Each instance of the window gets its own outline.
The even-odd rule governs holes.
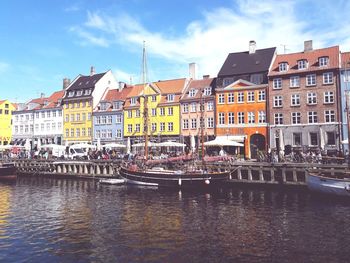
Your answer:
[[[299,70],[306,69],[308,65],[307,60],[302,59],[304,60],[300,60],[297,62],[298,68]]]
[[[140,110],[138,109],[136,110],[135,111],[135,117],[139,118],[140,116]]]
[[[130,104],[132,105],[136,105],[137,99],[136,97],[132,97],[130,100]]]
[[[107,122],[108,124],[112,124],[112,116],[108,115],[110,116],[107,116]]]
[[[259,102],[267,100],[266,99],[266,94],[265,90],[259,90],[258,93],[258,100]]]
[[[310,145],[313,146],[317,146],[318,144],[318,134],[313,132],[310,132],[309,135],[310,141]]]
[[[71,137],[74,137],[74,128],[71,128],[70,135],[71,133]]]
[[[152,116],[156,116],[156,108],[152,108],[151,111]]]
[[[165,108],[160,108],[160,116],[164,116],[165,114]]]
[[[52,116],[55,117],[56,117],[56,111],[52,111]]]
[[[157,96],[156,95],[152,95],[151,98],[151,99],[152,102],[156,102],[157,98]]]
[[[75,105],[76,108],[80,108],[80,102],[76,102]],[[105,104],[105,107],[107,107],[107,104]]]
[[[240,124],[244,124],[244,112],[238,112],[238,123]]]
[[[100,110],[101,110],[105,111],[107,108],[107,103],[101,103],[100,106]]]
[[[208,117],[207,120],[207,128],[214,128],[214,118],[212,117]]]
[[[80,114],[78,112],[76,115],[76,121],[80,121]]]
[[[120,138],[119,139],[122,137],[122,133],[121,129],[117,129],[116,132],[116,138]]]
[[[291,97],[291,106],[300,106],[300,95],[298,94],[292,94]]]
[[[196,129],[197,127],[197,120],[198,119],[194,118],[192,119],[191,120],[191,129]]]
[[[317,103],[317,96],[315,92],[311,92],[307,93],[307,104],[312,105],[318,104]]]
[[[282,96],[280,95],[276,96],[274,96],[273,99],[273,107],[282,107]]]
[[[196,93],[196,90],[195,89],[191,89],[189,92],[189,97],[194,97]]]
[[[128,124],[128,133],[132,133],[132,124]]]
[[[69,97],[73,97],[74,95],[74,91],[69,91],[68,96]]]
[[[165,122],[161,122],[160,125],[160,130],[161,132],[165,131]]]
[[[91,94],[91,90],[90,89],[86,89],[88,90],[85,90],[84,95],[90,95]]]
[[[168,115],[171,116],[173,115],[173,107],[169,107],[168,110]]]
[[[282,89],[282,79],[280,78],[275,78],[277,79],[273,79],[273,89]]]
[[[80,96],[84,93],[82,92],[84,91],[80,90],[78,91],[77,92],[77,96]]]
[[[332,84],[333,82],[333,73],[331,72],[327,72],[329,73],[323,73],[323,84]]]
[[[96,130],[96,136],[95,134],[96,138],[101,138],[101,131],[100,130]]]
[[[69,107],[69,103],[67,101],[65,104],[65,108],[68,109]]]
[[[223,79],[223,86],[227,86],[234,82],[234,78],[227,78]],[[233,66],[236,66],[236,64],[233,64]]]
[[[168,131],[171,132],[173,131],[173,122],[169,122],[168,125]]]
[[[169,102],[173,102],[175,97],[175,95],[173,94],[168,94],[167,97],[167,101]]]
[[[91,137],[92,133],[92,128],[88,128],[88,136]]]
[[[238,92],[238,96],[237,101],[239,103],[243,103],[244,101],[244,92]]]
[[[250,102],[254,102],[255,100],[255,95],[254,91],[249,91],[247,95],[247,101]]]
[[[336,137],[335,132],[326,132],[327,138],[327,145],[336,145]]]
[[[313,124],[311,123],[316,123],[318,122],[317,113],[316,111],[311,111],[309,112],[308,113],[308,123]]]
[[[298,76],[294,76],[290,78],[290,87],[292,88],[299,87],[300,85],[300,77]]]
[[[234,93],[228,93],[227,97],[228,95],[228,103],[234,103]]]
[[[319,60],[319,66],[322,67],[328,66],[329,61],[329,57],[320,57]]]
[[[116,115],[116,123],[120,124],[121,122],[122,124],[122,116],[123,115],[120,114]]]
[[[225,124],[225,113],[220,112],[218,115],[218,124],[221,125]]]
[[[113,104],[113,108],[117,110],[121,109],[121,104],[122,106],[121,102],[114,102]]]
[[[41,112],[41,118],[45,118],[45,112]]]
[[[140,124],[136,124],[135,126],[135,130],[136,132],[140,132]]]
[[[261,123],[265,123],[266,121],[266,115],[265,111],[259,111],[258,114],[258,122]]]
[[[104,139],[106,138],[106,130],[101,130],[101,138]]]
[[[58,130],[61,130],[62,126],[62,123],[60,122],[56,123],[59,125],[57,126]]]
[[[186,103],[187,104],[183,104],[183,113],[188,113],[188,104]]]
[[[251,82],[258,85],[262,83],[263,81],[263,74],[252,74],[250,77],[250,82]]]
[[[302,145],[302,137],[301,133],[293,133],[293,144],[294,146],[298,146]]]
[[[65,117],[65,122],[69,122],[69,114],[66,114]]]
[[[107,116],[102,116],[101,118],[101,122],[102,124],[106,124],[107,120]]]
[[[212,88],[210,87],[205,87],[204,90],[204,95],[206,96],[210,96],[212,93]]]
[[[310,75],[307,75],[306,78],[306,86],[315,86],[316,84],[316,75],[314,74]]]
[[[288,63],[284,62],[283,62],[279,64],[279,71],[282,72],[289,70],[288,69]]]
[[[51,127],[52,125],[51,129],[53,130],[56,130],[56,123],[52,123]]]
[[[188,129],[189,128],[189,124],[188,119],[183,119],[183,126],[182,124],[183,129]]]
[[[76,137],[80,137],[80,128],[77,128],[76,131]]]
[[[235,118],[234,112],[229,112],[228,115],[228,124],[234,124],[235,123],[234,120],[234,116]]]
[[[301,113],[299,112],[293,112],[291,113],[292,115],[292,124],[300,124],[301,122]]]
[[[218,104],[224,104],[225,102],[225,94],[219,94],[218,97]]]
[[[69,129],[66,129],[65,132],[65,136],[68,137],[69,137]]]
[[[89,112],[87,116],[87,119],[88,121],[91,120],[91,113]]]
[[[194,101],[192,104],[191,102],[190,112],[196,112],[196,109],[197,105]]]
[[[255,116],[254,112],[248,112],[248,123],[253,124],[251,123],[255,123]]]
[[[157,128],[157,123],[152,123],[151,126],[151,130],[152,132],[156,132]]]
[[[333,110],[326,110],[325,113],[325,121],[326,123],[335,122],[335,111]]]
[[[39,130],[39,124],[35,124],[35,131],[38,132]],[[15,125],[15,130],[17,130],[16,132],[17,134],[18,129],[17,125],[16,127]]]
[[[71,114],[70,117],[70,121],[73,122],[74,122],[74,114]]]
[[[214,101],[208,101],[207,104],[207,111],[213,111],[214,109]]]
[[[127,112],[127,116],[128,118],[132,118],[132,110],[128,110]]]
[[[112,130],[108,129],[107,132],[107,138],[112,138]]]
[[[82,113],[82,120],[85,121],[86,119],[86,113]]]
[[[35,115],[36,118],[39,118],[39,112],[36,112]],[[16,117],[17,117],[17,116],[16,115]]]
[[[334,92],[332,91],[328,91],[324,92],[324,102],[325,104],[329,104],[334,103]]]

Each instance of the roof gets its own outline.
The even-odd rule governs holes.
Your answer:
[[[202,90],[206,87],[212,87],[212,94],[208,96],[204,96],[203,94],[203,97],[208,97],[213,96],[214,92],[215,84],[215,78],[203,78],[205,79],[201,79],[195,80],[191,79],[184,92],[181,98],[181,100],[187,100],[187,99],[191,100],[196,99],[200,99],[201,97],[200,92],[198,92],[198,90]],[[197,90],[197,91],[193,97],[189,97],[189,91],[191,90],[193,89]]]
[[[314,71],[318,70],[331,69],[339,68],[339,46],[330,47],[303,52],[294,53],[277,55],[275,60],[268,75],[270,76],[279,75],[289,74]],[[298,70],[297,65],[298,60],[304,60],[304,59],[308,61],[308,69]],[[320,67],[318,61],[319,57],[329,57],[329,65],[324,67]],[[279,64],[283,62],[288,63],[289,67],[287,71],[279,72]]]
[[[350,52],[342,52],[341,55],[341,67],[344,68],[350,68]]]
[[[164,81],[152,82],[160,89],[161,93],[162,94],[171,94],[182,93],[186,83],[186,78],[180,78],[182,79],[162,80]]]
[[[54,92],[51,96],[47,98],[48,104],[43,106],[42,108],[45,109],[54,108],[58,107],[58,101],[63,98],[65,91],[63,90],[59,90],[61,91]]]
[[[117,89],[113,89],[109,90],[102,100],[105,101],[111,101],[109,102],[120,100],[124,100],[128,97],[127,96],[131,91],[132,87],[131,86],[127,86],[121,90]]]
[[[69,91],[74,90],[79,90],[83,89],[94,88],[95,84],[107,73],[98,73],[100,74],[95,74],[91,76],[85,76],[81,75],[69,86],[67,90]]]
[[[274,55],[276,50],[276,46],[271,48],[261,49],[255,51],[255,53],[249,54],[249,51],[233,53],[229,54],[226,59],[218,74],[218,77],[223,76],[228,76],[244,74],[250,73],[263,72],[268,71]]]

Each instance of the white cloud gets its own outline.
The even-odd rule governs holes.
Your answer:
[[[133,84],[135,84],[134,80],[135,74],[133,73],[129,73],[124,71],[120,69],[114,69],[113,71],[114,75],[118,81],[124,82],[128,84],[130,83],[130,79],[132,80]]]
[[[84,41],[80,41],[79,44],[83,45],[83,46],[91,44],[92,45],[94,45],[102,47],[109,47],[110,44],[108,40],[105,38],[101,36],[96,36],[92,33],[80,27],[72,27],[71,26],[70,31],[78,35]]]
[[[8,63],[2,62],[0,60],[0,73],[4,73],[8,71],[10,69],[10,65]]]
[[[302,20],[299,15],[300,4],[305,4],[305,0],[295,1],[268,1],[240,0],[237,3],[237,9],[227,8],[220,8],[204,11],[202,19],[190,22],[181,35],[174,37],[161,32],[154,32],[145,28],[140,22],[126,14],[122,14],[117,17],[111,17],[97,12],[93,13],[88,13],[84,28],[77,31],[80,37],[88,43],[101,46],[107,46],[114,43],[130,48],[139,47],[145,39],[147,46],[147,51],[154,55],[172,62],[176,68],[180,64],[185,64],[191,62],[197,62],[202,74],[216,75],[228,53],[248,50],[249,40],[256,40],[258,49],[275,46],[283,53],[283,45],[289,53],[302,50],[304,40],[314,39],[314,47],[320,47],[331,44],[342,44],[335,41],[342,40],[347,46],[350,41],[348,37],[350,29],[340,29],[328,32],[324,27],[310,27],[314,21]],[[332,18],[335,12],[340,12],[339,8],[334,10],[329,14]],[[321,19],[326,19],[324,14],[320,14]],[[103,37],[96,37],[95,34],[103,34]],[[315,1],[314,5],[321,4]]]

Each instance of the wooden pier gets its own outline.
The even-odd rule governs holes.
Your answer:
[[[231,169],[231,174],[227,184],[255,184],[278,185],[301,186],[305,186],[308,170],[319,169],[324,173],[328,173],[333,175],[337,173],[342,173],[347,167],[346,165],[328,164],[300,163],[264,163],[243,161],[234,163],[220,162],[207,166],[211,169],[222,170],[227,169]],[[118,177],[118,170],[121,162],[108,160],[80,161],[70,161],[66,160],[62,161],[42,160],[25,160],[17,160],[15,161],[19,175],[28,176],[39,176],[43,175],[47,176],[89,178],[87,179]]]

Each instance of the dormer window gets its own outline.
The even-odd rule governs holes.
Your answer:
[[[168,94],[167,97],[167,101],[169,102],[173,102],[175,97],[175,95],[173,94]]]
[[[45,100],[44,103],[44,104],[46,107],[49,103],[49,101]]]
[[[329,57],[320,57],[319,60],[319,66],[322,67],[328,66],[329,61]]]
[[[194,97],[196,93],[196,90],[195,89],[191,89],[189,92],[189,97]]]
[[[307,60],[303,59],[304,60],[300,60],[297,62],[298,66],[298,70],[306,69],[308,65]]]
[[[101,103],[100,106],[100,110],[101,110],[105,111],[107,108],[107,103]]]
[[[205,87],[204,90],[204,95],[206,96],[210,96],[212,93],[212,88],[210,87]]]
[[[85,89],[84,95],[90,95],[91,93],[91,89],[87,89],[86,91]]]
[[[74,91],[69,91],[68,96],[69,97],[73,97],[74,95]]]
[[[77,92],[77,96],[81,96],[83,93],[83,91],[82,90],[78,90]]]
[[[131,106],[132,105],[136,105],[137,99],[138,98],[134,97],[130,99]]]
[[[288,70],[288,63],[284,62],[283,62],[279,64],[279,72],[284,72]]]

